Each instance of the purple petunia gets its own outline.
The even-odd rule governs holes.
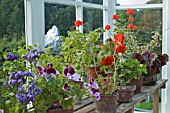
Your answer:
[[[70,91],[70,87],[69,87],[68,83],[65,83],[63,89],[63,90],[68,91]]]
[[[51,62],[50,64],[49,62],[48,67],[44,68],[40,66],[37,66],[38,71],[39,69],[39,74],[40,76],[44,75],[45,76],[47,81],[50,79],[48,78],[50,74],[53,78],[56,78],[56,74],[57,75],[61,74],[57,71],[55,70],[57,69],[53,68],[53,64]],[[38,78],[37,76],[36,79]]]
[[[98,101],[100,98],[100,92],[98,88],[98,84],[96,83],[94,79],[90,78],[89,82],[90,80],[90,84],[86,83],[84,83],[84,87],[87,89],[88,88],[90,88],[90,94],[95,97],[96,100]]]
[[[76,81],[79,81],[80,77],[80,75],[76,73],[74,68],[72,67],[69,67],[67,68],[64,69],[64,74],[67,78],[68,76],[68,79]]]

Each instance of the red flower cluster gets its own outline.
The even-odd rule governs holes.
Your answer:
[[[115,50],[117,55],[119,53],[125,54],[124,53],[126,50],[126,46],[123,44],[119,45]]]
[[[109,30],[111,27],[112,26],[106,25],[105,28],[105,30]]]
[[[106,66],[111,66],[112,65],[114,60],[113,56],[108,56],[102,59],[102,64]]]
[[[117,20],[119,19],[119,15],[116,14],[112,16],[113,21],[114,19]]]
[[[115,45],[122,44],[124,42],[125,36],[121,33],[114,36],[115,41],[114,42]]]
[[[125,50],[126,52],[126,47],[123,43],[125,39],[125,36],[121,33],[114,36],[115,41],[114,44],[119,46],[116,48],[113,49],[116,51],[116,54],[120,53],[124,54]]]
[[[131,17],[127,20],[133,22],[135,20],[133,19],[135,18]]]
[[[74,22],[75,26],[78,27],[82,26],[83,24],[83,22],[79,20],[78,20]]]
[[[127,15],[134,15],[135,14],[134,10],[130,9],[129,8],[126,12]]]
[[[135,30],[137,29],[137,26],[135,26],[132,24],[128,24],[127,27],[128,29]]]

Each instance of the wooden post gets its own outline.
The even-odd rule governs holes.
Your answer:
[[[153,93],[153,113],[158,113],[159,111],[159,89],[155,89],[157,90]]]

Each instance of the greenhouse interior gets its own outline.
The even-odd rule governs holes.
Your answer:
[[[169,61],[170,51],[170,26],[170,0],[11,0],[0,0],[0,113],[170,113],[170,99],[168,95],[170,95],[170,65]]]

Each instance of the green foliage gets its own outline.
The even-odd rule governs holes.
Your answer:
[[[87,68],[92,65],[95,65],[95,60],[94,62],[97,53],[99,50],[99,45],[97,45],[97,41],[99,40],[100,36],[104,31],[103,28],[99,28],[92,31],[89,33],[82,33],[78,30],[74,31],[69,31],[67,37],[62,37],[64,41],[61,47],[62,51],[61,55],[62,54],[64,58],[64,62],[68,65],[72,65],[73,66],[77,69],[78,73],[84,76],[88,75],[87,74]]]
[[[33,44],[35,45],[24,47],[18,47],[19,49],[4,53],[4,58],[6,59],[3,63],[2,68],[2,73],[0,76],[0,85],[5,84],[7,85],[1,86],[0,87],[0,109],[4,109],[5,112],[10,113],[28,113],[27,104],[20,103],[16,95],[19,93],[20,85],[9,85],[9,82],[10,78],[8,75],[12,72],[16,71],[16,70],[25,72],[29,70],[34,73],[33,76],[29,77],[25,76],[25,84],[23,84],[26,90],[27,89],[31,86],[27,85],[31,82],[29,81],[34,81],[37,87],[41,88],[42,92],[40,95],[35,96],[35,99],[33,103],[34,112],[36,113],[39,112],[46,113],[46,111],[49,107],[54,106],[54,102],[56,101],[59,103],[58,106],[62,106],[63,109],[67,109],[75,107],[74,106],[74,99],[76,95],[80,100],[81,100],[84,90],[83,88],[80,88],[80,84],[79,84],[74,81],[70,81],[63,73],[63,67],[66,67],[61,57],[57,56],[52,56],[48,48],[45,53],[37,44]],[[45,73],[44,74],[40,76],[39,73],[40,73],[37,67],[37,66],[41,66],[47,70],[47,65],[49,68],[49,63],[53,63],[52,69],[59,71],[62,74],[56,75],[56,78],[53,77],[52,74],[46,75],[47,71],[42,71]],[[12,60],[7,60],[6,58],[7,54],[11,53],[19,56],[17,57],[19,58]],[[63,89],[63,88],[66,82],[69,86],[70,87],[70,91],[64,90]],[[39,54],[39,57],[31,57],[36,54]]]
[[[149,102],[140,102],[139,104],[135,105],[135,109],[136,108],[147,110],[152,110],[153,104],[152,103],[154,102],[151,101]]]
[[[142,73],[146,73],[147,72],[146,65],[140,64],[138,60],[134,59],[128,59],[125,61],[119,66],[118,71],[119,76],[118,77],[119,79],[122,84],[122,85],[126,85],[126,83],[129,83],[133,78],[138,79],[139,79],[142,74]]]

